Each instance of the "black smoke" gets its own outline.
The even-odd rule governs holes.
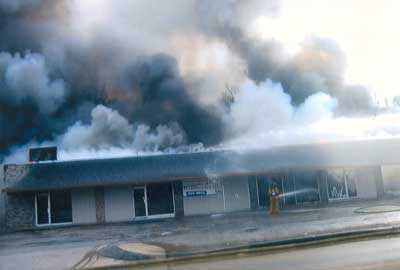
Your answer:
[[[187,87],[181,76],[175,58],[164,53],[159,53],[152,55],[131,55],[127,57],[119,48],[101,37],[85,47],[64,37],[51,25],[64,1],[34,1],[20,5],[6,4],[11,2],[6,1],[0,7],[0,33],[0,154],[7,154],[12,147],[34,141],[39,142],[50,140],[63,133],[76,122],[89,123],[92,109],[100,103],[117,111],[132,123],[142,123],[154,128],[160,125],[178,124],[184,133],[187,143],[202,143],[206,145],[214,145],[222,140],[223,123],[215,114],[215,108],[200,106],[188,93]],[[62,47],[62,53],[51,54],[47,50],[49,44]],[[59,40],[53,44],[47,40]],[[57,91],[61,93],[57,99]]]

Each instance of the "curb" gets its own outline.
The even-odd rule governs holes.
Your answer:
[[[249,255],[260,252],[267,252],[276,253],[301,248],[311,248],[315,246],[325,246],[333,244],[359,240],[371,240],[371,238],[376,238],[400,234],[400,227],[381,227],[379,228],[369,229],[339,233],[335,233],[296,238],[281,240],[270,242],[265,242],[248,245],[243,245],[235,247],[218,249],[202,252],[178,253],[168,254],[166,259],[157,259],[127,262],[119,265],[115,265],[91,267],[84,268],[90,270],[122,269],[164,264],[167,263],[175,263],[179,262],[183,263],[189,261],[207,259],[226,256],[241,255]]]

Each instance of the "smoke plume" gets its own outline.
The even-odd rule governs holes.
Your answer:
[[[298,52],[291,56],[285,53],[284,46],[275,40],[261,39],[251,34],[248,27],[259,16],[279,16],[279,1],[199,0],[148,1],[58,0],[0,0],[0,159],[19,149],[32,145],[58,144],[61,152],[100,153],[113,150],[130,153],[168,151],[190,151],[204,147],[215,147],[245,142],[244,138],[286,132],[278,141],[282,143],[301,127],[337,117],[359,117],[377,112],[367,89],[362,86],[346,84],[344,78],[346,63],[345,56],[333,41],[314,37],[306,38]]]

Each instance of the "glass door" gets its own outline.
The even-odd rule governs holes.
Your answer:
[[[50,213],[49,204],[49,196],[47,192],[41,192],[36,195],[36,223],[37,225],[41,225],[50,224],[50,218],[49,211]]]
[[[135,187],[134,190],[134,204],[135,218],[140,217],[146,217],[148,214],[147,205],[147,201],[146,188],[144,187]]]
[[[174,202],[172,184],[170,183],[162,183],[158,184],[151,184],[146,186],[147,197],[148,205],[148,215],[152,218],[173,216],[174,212]]]

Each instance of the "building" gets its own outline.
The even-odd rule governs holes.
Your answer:
[[[108,223],[194,215],[263,208],[270,204],[265,192],[270,185],[277,185],[283,193],[280,205],[285,208],[326,205],[340,201],[370,199],[379,200],[389,192],[393,197],[400,188],[400,184],[395,184],[400,171],[396,164],[400,164],[400,140],[376,140],[355,142],[278,147],[261,150],[231,151],[217,151],[183,154],[69,161],[48,161],[16,165],[10,164],[4,166],[4,185],[6,217],[6,227],[11,230],[20,230],[62,225]],[[383,176],[384,170],[390,176],[387,182]]]
[[[5,200],[4,202],[5,197],[5,193],[3,191],[2,193],[4,182],[5,181],[0,180],[0,234],[5,228]],[[0,165],[0,179],[4,179],[3,174],[4,170],[2,165]]]

